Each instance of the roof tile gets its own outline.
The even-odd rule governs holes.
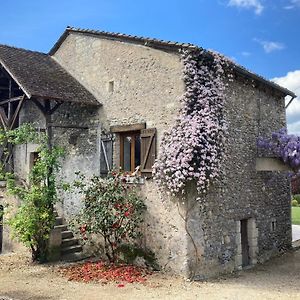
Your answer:
[[[98,105],[100,104],[92,94],[62,67],[48,54],[22,49],[4,45],[0,45],[0,63],[18,84],[29,98],[34,97],[39,97],[49,99],[53,99],[61,101],[74,102],[90,105]]]

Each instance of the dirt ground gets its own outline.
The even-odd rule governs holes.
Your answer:
[[[263,265],[259,265],[252,269],[240,272],[225,278],[216,279],[205,282],[189,282],[182,279],[162,274],[155,274],[144,284],[127,284],[120,288],[114,283],[104,285],[98,284],[71,282],[59,275],[57,271],[58,265],[32,265],[25,254],[0,255],[0,299],[29,300],[47,299],[64,300],[70,299],[74,300],[85,299],[91,300],[96,299],[137,299],[141,300],[148,299],[231,299],[300,299],[300,250],[285,254]]]

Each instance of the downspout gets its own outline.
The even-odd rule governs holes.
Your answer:
[[[288,103],[285,107],[286,110],[292,102],[297,96],[295,95],[293,96],[292,97]]]

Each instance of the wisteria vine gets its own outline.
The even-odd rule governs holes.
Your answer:
[[[263,149],[267,150],[280,159],[287,165],[291,167],[293,171],[299,175],[300,169],[300,137],[292,134],[287,134],[287,130],[284,128],[276,132],[273,132],[270,138],[260,137],[258,140],[258,146]]]
[[[184,66],[184,79],[186,90],[182,98],[182,107],[176,120],[175,124],[169,131],[164,133],[160,147],[160,152],[153,169],[154,177],[159,186],[166,188],[173,195],[180,193],[185,193],[185,188],[188,181],[196,181],[198,193],[206,193],[211,183],[221,175],[221,164],[224,154],[224,147],[226,132],[226,123],[224,119],[225,87],[224,79],[225,73],[224,68],[228,65],[228,61],[222,56],[216,53],[210,53],[209,56],[201,49],[191,51],[187,50],[182,52],[182,59]]]

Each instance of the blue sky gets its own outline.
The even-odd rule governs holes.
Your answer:
[[[52,47],[67,25],[84,28],[104,30],[159,38],[163,39],[194,43],[205,48],[213,49],[224,54],[249,69],[267,78],[272,79],[289,88],[300,95],[300,28],[299,24],[300,16],[300,0],[169,0],[88,0],[74,0],[28,1],[15,0],[1,2],[0,35],[0,43],[46,52]],[[296,99],[288,111],[289,130],[300,133],[300,99]]]

